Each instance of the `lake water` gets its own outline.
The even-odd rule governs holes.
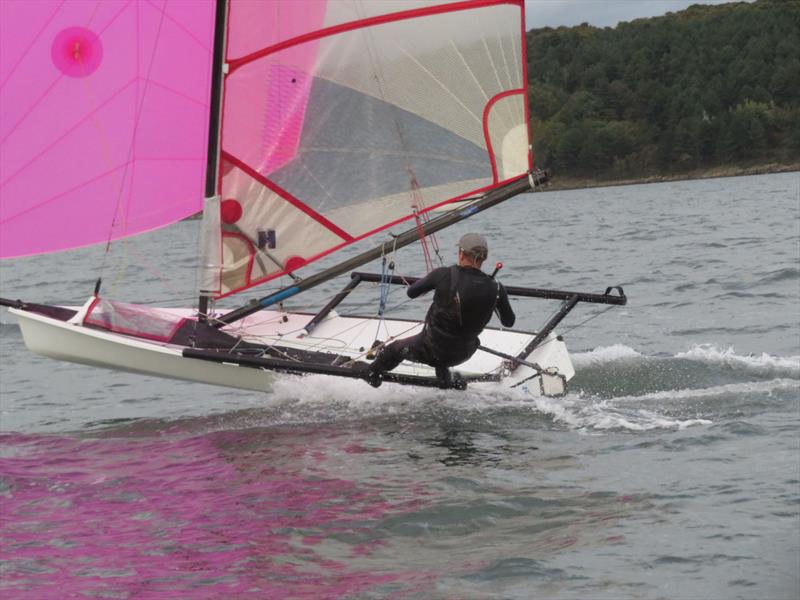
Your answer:
[[[485,232],[491,241],[490,261],[504,261],[501,278],[506,284],[601,292],[609,285],[623,285],[630,301],[626,307],[579,306],[561,326],[578,372],[565,398],[540,400],[491,388],[442,391],[312,377],[281,377],[270,393],[260,394],[98,370],[44,359],[26,352],[17,326],[5,311],[0,326],[0,497],[2,598],[101,598],[706,599],[797,599],[800,588],[800,174],[786,174],[542,193],[523,196],[438,235],[442,254],[451,261],[458,236],[471,229]],[[0,296],[34,301],[81,304],[101,273],[107,298],[178,305],[192,303],[198,222],[188,222],[114,246],[107,256],[101,247],[1,263]],[[544,300],[520,300],[514,304],[521,327],[536,329],[558,305]],[[291,302],[289,308],[308,310],[344,284],[340,280]],[[398,289],[389,298],[397,316],[422,316],[426,302],[404,302]],[[421,274],[420,251],[412,248],[397,255],[398,273]],[[375,312],[377,290],[371,287],[346,310]]]

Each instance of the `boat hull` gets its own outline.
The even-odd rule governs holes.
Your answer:
[[[258,391],[268,391],[271,387],[273,374],[259,370],[242,368],[235,365],[215,364],[183,357],[181,347],[149,342],[110,332],[100,331],[16,309],[9,309],[17,318],[26,345],[30,351],[50,358],[92,366],[141,374]]]
[[[68,322],[19,309],[9,309],[17,318],[26,345],[32,352],[55,359],[97,367],[255,391],[269,391],[276,375],[273,371],[223,362],[214,362],[183,356],[184,346],[152,341]],[[408,321],[353,317],[342,317],[333,313],[316,327],[312,335],[306,335],[302,327],[311,319],[311,315],[273,311],[263,311],[244,320],[237,329],[246,341],[287,349],[325,352],[364,361],[366,352],[381,332],[384,340],[412,335],[420,330],[421,324]],[[494,329],[486,329],[481,336],[482,344],[487,347],[554,370],[566,381],[575,374],[564,343],[552,334],[528,356],[522,356],[525,347],[534,337],[533,333]],[[501,386],[510,387],[532,378],[536,373],[531,367],[513,363],[479,350],[471,359],[453,369],[467,376],[496,376]],[[420,377],[434,377],[433,368],[416,363],[404,362],[393,372]],[[174,313],[176,317],[191,316],[190,309],[158,309]],[[526,387],[534,394],[542,393],[537,378]]]

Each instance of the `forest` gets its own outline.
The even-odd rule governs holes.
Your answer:
[[[659,17],[624,22],[613,28],[597,28],[584,23],[580,26],[536,29],[527,32],[527,53],[535,163],[558,177],[616,180],[686,173],[727,166],[792,165],[800,161],[800,0],[759,0],[718,5],[694,5],[685,10]]]

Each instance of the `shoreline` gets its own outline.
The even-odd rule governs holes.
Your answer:
[[[609,187],[692,180],[743,176],[800,171],[800,161],[788,164],[770,163],[748,166],[724,166],[715,168],[692,171],[682,173],[654,175],[634,178],[609,180],[603,179],[575,178],[571,177],[559,178],[556,174],[550,183],[546,184],[541,191],[559,191],[600,187]]]

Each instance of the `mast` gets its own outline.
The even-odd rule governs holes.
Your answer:
[[[419,240],[421,234],[425,236],[434,233],[518,195],[532,190],[534,186],[546,181],[547,177],[539,177],[535,180],[529,173],[502,187],[489,191],[478,200],[462,208],[434,218],[422,225],[422,233],[416,225],[394,238],[374,248],[311,276],[293,285],[285,287],[271,294],[225,314],[215,319],[213,325],[218,328],[234,322],[318,285],[389,253]]]
[[[217,209],[219,205],[218,190],[222,107],[224,80],[228,0],[216,0],[212,74],[209,117],[207,165],[206,172],[204,216],[206,211]],[[212,290],[207,290],[201,278],[199,293],[199,319],[205,322]]]

